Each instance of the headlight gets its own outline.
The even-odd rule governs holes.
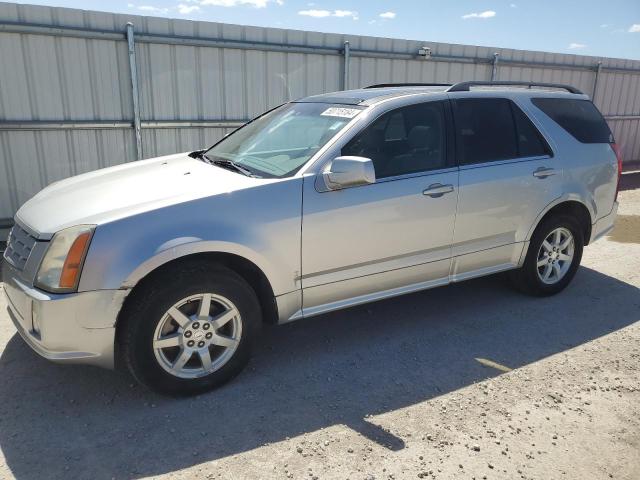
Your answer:
[[[79,225],[59,231],[53,237],[39,268],[35,285],[47,291],[59,293],[76,291],[85,257],[95,228],[95,225]]]

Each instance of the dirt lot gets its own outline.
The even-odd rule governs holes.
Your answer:
[[[640,189],[622,192],[619,222],[612,235],[585,249],[583,265],[572,285],[556,298],[534,299],[513,292],[500,275],[364,306],[264,331],[264,340],[248,370],[227,387],[193,399],[173,400],[150,394],[124,375],[87,367],[57,366],[40,359],[23,344],[0,306],[0,478],[175,478],[418,479],[640,479]]]

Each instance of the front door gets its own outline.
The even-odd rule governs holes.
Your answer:
[[[351,305],[448,282],[452,239],[458,191],[458,171],[448,161],[445,102],[427,102],[402,107],[385,113],[358,134],[342,148],[341,155],[355,155],[372,159],[376,171],[377,183],[333,191],[319,192],[315,187],[313,177],[305,179],[303,206],[302,257],[303,314],[307,316]]]

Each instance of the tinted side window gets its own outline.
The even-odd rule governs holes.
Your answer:
[[[520,108],[512,102],[511,104],[515,121],[518,141],[518,157],[528,157],[550,155],[551,151],[546,142],[538,130]]]
[[[341,155],[353,155],[369,158],[373,161],[377,179],[442,168],[446,167],[444,107],[441,102],[429,102],[399,108],[384,114],[367,127],[342,148]]]
[[[472,99],[456,99],[455,104],[455,120],[460,164],[471,164],[517,158],[516,134],[509,100],[493,98],[474,98]]]
[[[610,143],[613,139],[610,130],[604,119],[593,103],[589,100],[550,98],[533,98],[532,103],[546,114],[579,141],[583,143]]]

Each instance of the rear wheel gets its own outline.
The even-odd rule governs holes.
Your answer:
[[[250,358],[251,347],[261,323],[260,307],[254,292],[244,279],[232,271],[222,267],[215,267],[192,264],[176,268],[155,279],[136,295],[135,302],[125,313],[122,327],[122,353],[131,373],[143,384],[158,392],[176,395],[187,395],[200,393],[217,387],[227,382],[242,370]]]
[[[531,239],[523,267],[512,272],[511,276],[516,286],[525,293],[542,296],[556,294],[563,290],[573,279],[581,260],[584,242],[582,231],[578,222],[572,217],[565,215],[557,215],[546,220],[538,226]]]

